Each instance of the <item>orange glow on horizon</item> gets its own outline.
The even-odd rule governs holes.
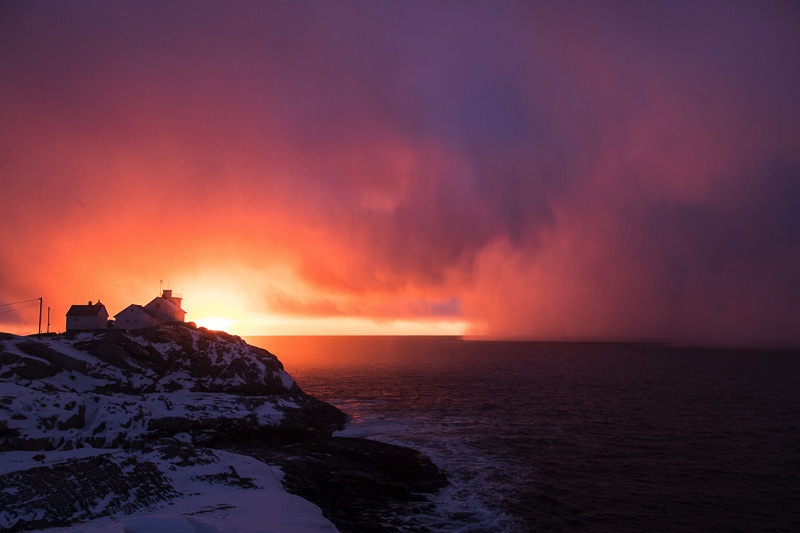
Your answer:
[[[366,335],[437,335],[462,336],[472,330],[470,323],[460,320],[413,320],[403,319],[381,320],[364,317],[315,317],[246,313],[236,314],[232,313],[224,316],[216,315],[195,319],[187,318],[199,327],[204,327],[210,330],[219,331],[241,336],[266,336],[270,335],[283,336],[328,336],[345,335],[349,336]]]
[[[245,329],[235,334],[244,335],[293,335],[297,336],[374,335],[437,335],[460,336],[465,334],[469,327],[468,322],[453,320],[398,320],[382,321],[366,318],[341,317],[329,318],[274,317],[264,321],[257,327],[248,331],[256,331],[260,333],[249,333]]]
[[[214,331],[220,331],[231,332],[232,327],[235,323],[235,321],[231,319],[216,317],[206,317],[194,321],[196,325]]]
[[[471,330],[471,323],[458,317],[406,316],[398,312],[395,316],[368,313],[369,307],[359,309],[360,314],[343,312],[351,307],[374,305],[370,297],[365,297],[361,303],[350,295],[342,295],[315,288],[297,278],[287,265],[273,264],[258,271],[245,268],[209,270],[201,274],[189,275],[181,285],[184,298],[183,308],[187,313],[186,320],[193,322],[198,326],[242,336],[281,335],[462,335]],[[287,312],[280,307],[288,307],[291,311]]]

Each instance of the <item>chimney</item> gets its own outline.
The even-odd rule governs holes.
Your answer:
[[[164,289],[163,292],[162,297],[165,298],[172,298],[172,290],[170,289]]]
[[[89,300],[88,303],[89,306],[92,306],[93,305],[91,300]]]

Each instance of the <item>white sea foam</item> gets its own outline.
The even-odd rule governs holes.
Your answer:
[[[434,512],[429,514],[416,514],[405,518],[408,529],[422,525],[434,531],[448,532],[475,533],[489,531],[517,532],[521,533],[527,530],[523,523],[504,513],[499,507],[496,477],[498,472],[505,468],[501,460],[485,456],[477,456],[475,450],[458,435],[443,429],[441,421],[427,420],[416,418],[392,418],[383,410],[386,402],[358,402],[360,415],[359,419],[350,420],[345,429],[335,434],[337,436],[367,438],[416,449],[428,456],[436,465],[448,474],[450,485],[430,498],[435,506]],[[354,400],[335,400],[331,402],[346,411]],[[451,420],[449,425],[456,427],[465,425]]]

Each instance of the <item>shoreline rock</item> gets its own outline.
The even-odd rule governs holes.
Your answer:
[[[391,521],[405,515],[433,511],[427,496],[448,485],[447,478],[427,457],[413,449],[360,438],[333,437],[277,448],[268,448],[257,442],[242,442],[225,449],[280,466],[285,474],[284,485],[286,490],[318,505],[325,516],[335,523],[341,532],[365,532],[410,531],[414,529],[396,527]]]
[[[146,456],[162,468],[174,468],[172,453],[185,456],[234,452],[282,468],[284,489],[318,505],[341,531],[393,531],[387,520],[426,505],[426,495],[448,484],[445,476],[428,459],[414,450],[367,440],[332,437],[333,432],[343,429],[347,416],[337,408],[304,393],[272,353],[245,343],[241,338],[184,324],[172,324],[131,331],[110,330],[34,338],[0,333],[0,452],[40,451],[42,457],[89,448],[93,458],[74,458],[52,466],[34,466],[26,470],[2,474],[2,527],[10,530],[60,526],[141,508],[135,501],[98,507],[98,501],[111,501],[92,473],[115,470],[96,454],[107,452],[151,475],[119,493],[153,490],[165,501],[178,497],[181,488],[157,480],[157,468],[136,461]],[[64,492],[30,482],[38,476],[55,478],[66,472],[73,487],[71,514],[63,508]],[[218,472],[194,482],[232,481],[231,475]],[[36,485],[41,493],[38,500],[30,490]],[[29,501],[37,501],[40,507],[30,508]],[[144,506],[155,503],[143,497]],[[120,488],[127,481],[117,479]]]

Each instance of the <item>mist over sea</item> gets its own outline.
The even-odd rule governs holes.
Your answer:
[[[453,484],[437,497],[436,513],[406,518],[409,530],[421,525],[436,531],[795,531],[800,530],[800,352],[696,349],[647,344],[565,343],[465,341],[455,337],[250,337],[246,340],[274,352],[305,391],[338,406],[352,417],[345,433],[420,448],[446,470]]]

